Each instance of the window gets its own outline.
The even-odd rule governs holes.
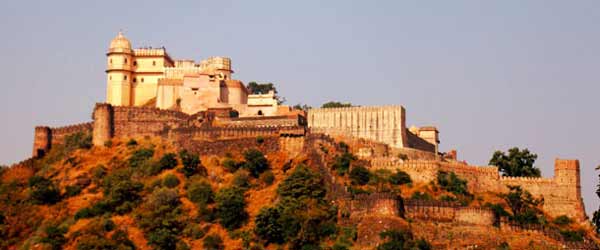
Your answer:
[[[127,76],[125,74],[124,79],[125,80],[127,80]]]
[[[263,114],[262,110],[259,110],[258,113],[259,116],[262,116]]]
[[[110,58],[109,63],[112,64],[112,59],[111,60]]]
[[[144,78],[141,78],[141,82],[143,83],[144,82]]]
[[[112,76],[109,76],[109,80],[112,80]]]
[[[154,66],[156,66],[156,61],[153,61],[152,64]]]
[[[127,58],[125,58],[124,61],[125,64],[129,63],[128,62]]]
[[[133,64],[135,66],[137,66],[137,61],[134,61]]]
[[[133,80],[134,84],[137,80],[137,78],[134,77]]]

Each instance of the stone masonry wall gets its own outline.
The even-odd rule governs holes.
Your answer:
[[[557,159],[555,163],[555,178],[501,177],[496,167],[491,166],[487,167],[471,166],[466,164],[435,161],[403,161],[396,159],[376,158],[371,161],[371,168],[376,169],[387,169],[393,171],[397,169],[407,172],[415,182],[419,182],[428,183],[436,180],[438,171],[452,172],[456,173],[459,177],[468,180],[468,190],[473,193],[488,192],[508,192],[507,185],[520,186],[536,197],[544,197],[544,210],[550,215],[554,217],[562,215],[566,215],[578,221],[585,221],[585,213],[581,196],[579,174],[579,164],[577,160],[565,160]]]
[[[42,156],[51,149],[52,145],[60,144],[64,143],[65,137],[72,134],[80,132],[86,133],[90,133],[92,130],[92,122],[88,122],[69,126],[51,128],[46,126],[37,126],[34,130],[34,136],[32,157],[40,157]]]
[[[323,133],[331,135],[340,135],[373,140],[378,142],[382,142],[394,147],[401,148],[408,146],[405,123],[405,111],[403,107],[399,106],[383,106],[381,107],[358,107],[309,109],[307,117],[308,123],[311,133]]]

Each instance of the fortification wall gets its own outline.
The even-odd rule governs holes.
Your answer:
[[[249,127],[274,126],[287,127],[307,124],[303,117],[298,115],[296,116],[285,116],[263,117],[254,117],[232,118],[220,119],[217,121],[219,126],[232,127]]]
[[[64,140],[66,136],[77,133],[81,132],[84,133],[90,133],[92,132],[93,124],[92,122],[87,122],[89,123],[84,123],[66,126],[62,127],[58,127],[50,128],[51,132],[51,138],[52,144],[60,144],[64,143]]]
[[[169,130],[184,127],[190,127],[196,122],[194,117],[181,112],[168,110],[162,110],[154,108],[138,107],[127,107],[113,106],[113,129],[115,137],[128,137],[143,136],[147,135],[151,136],[162,135],[166,134]]]
[[[493,213],[491,210],[482,208],[475,208],[463,207],[454,202],[415,200],[407,200],[405,203],[405,214],[406,218],[438,221],[443,222],[452,222],[464,224],[489,226],[493,225],[495,218]]]
[[[406,132],[407,138],[407,147],[423,151],[436,153],[436,145],[432,144],[407,130]]]
[[[395,216],[403,216],[403,207],[402,203],[401,198],[393,194],[387,193],[374,193],[372,194],[364,194],[358,195],[353,199],[348,200],[345,204],[346,204],[350,207],[346,208],[350,211],[350,215],[352,218],[365,216],[368,215]]]
[[[279,137],[269,136],[271,137],[264,137],[261,143],[254,138],[221,139],[216,141],[196,140],[183,139],[176,141],[177,145],[192,152],[202,155],[214,155],[223,156],[227,153],[243,152],[248,149],[253,148],[257,149],[264,153],[270,153],[279,151],[280,147],[279,141]]]
[[[86,133],[92,133],[92,122],[87,122],[89,123],[84,123],[61,127],[56,127],[52,128],[45,126],[39,126],[35,127],[34,131],[34,135],[32,155],[34,157],[40,157],[42,156],[51,149],[52,145],[60,144],[64,143],[65,137],[72,134],[81,132]]]
[[[575,160],[565,160],[557,159],[555,163],[555,178],[505,177],[501,177],[496,166],[490,166],[481,167],[464,164],[436,161],[404,161],[393,158],[375,158],[371,160],[371,168],[376,169],[387,169],[391,171],[400,170],[404,171],[409,174],[414,182],[428,183],[436,180],[439,171],[453,172],[462,178],[467,180],[469,192],[473,193],[490,192],[508,192],[507,185],[520,186],[536,197],[544,199],[543,209],[551,216],[556,217],[562,215],[566,215],[578,221],[585,221],[585,214],[583,202],[581,195],[579,175],[579,163]]]
[[[323,133],[331,135],[340,135],[344,136],[368,139],[388,144],[393,147],[401,148],[407,146],[407,142],[405,122],[405,111],[403,107],[399,106],[384,106],[380,107],[358,107],[309,109],[307,117],[308,125],[312,133]]]

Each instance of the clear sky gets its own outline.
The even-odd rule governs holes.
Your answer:
[[[582,186],[588,215],[600,204],[594,192],[598,177],[594,169],[600,162],[600,116],[598,112],[600,87],[600,1],[524,1],[520,0],[480,1],[152,1],[23,1],[0,2],[0,114],[2,118],[0,133],[0,163],[8,164],[30,156],[34,125],[56,126],[90,121],[93,104],[105,100],[105,54],[111,39],[122,29],[135,46],[165,46],[172,57],[198,60],[210,56],[227,56],[232,58],[236,78],[245,81],[273,82],[290,104],[303,103],[316,106],[332,99],[362,105],[401,104],[406,108],[408,125],[435,125],[440,129],[441,150],[458,149],[459,158],[474,164],[486,164],[494,150],[515,146],[528,148],[539,155],[537,163],[546,177],[553,176],[553,162],[556,157],[580,159],[582,171]]]

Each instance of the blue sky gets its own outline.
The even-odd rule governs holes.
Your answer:
[[[600,1],[502,1],[171,1],[6,1],[0,4],[0,74],[2,78],[0,97],[0,115],[4,118],[0,132],[0,163],[7,164],[29,157],[32,147],[33,127],[40,124],[55,126],[89,121],[94,103],[103,101],[105,93],[105,53],[111,40],[121,28],[136,46],[165,46],[172,57],[198,60],[210,56],[227,56],[232,58],[236,78],[245,81],[274,82],[289,104],[305,103],[316,107],[331,99],[363,105],[402,104],[407,110],[408,125],[435,125],[440,129],[441,150],[458,149],[460,158],[474,164],[486,164],[494,150],[515,146],[528,148],[540,156],[537,163],[546,177],[552,177],[554,158],[578,158],[581,162],[583,191],[588,214],[598,208],[599,202],[594,192],[598,177],[594,169],[600,162],[598,151],[600,147],[599,85],[600,45]]]

